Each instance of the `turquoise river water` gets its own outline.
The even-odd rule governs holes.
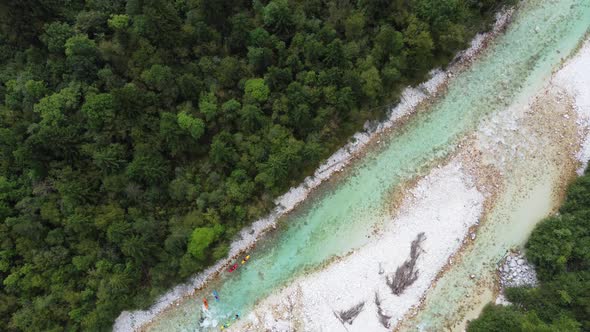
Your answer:
[[[447,89],[427,110],[416,115],[400,130],[393,130],[378,146],[358,160],[337,178],[324,184],[302,204],[280,221],[280,227],[260,241],[251,253],[251,260],[233,273],[225,272],[201,291],[157,317],[147,330],[153,331],[195,331],[211,329],[216,322],[221,322],[238,312],[244,317],[255,303],[302,274],[318,267],[332,258],[346,253],[367,243],[373,228],[388,216],[392,192],[402,183],[428,171],[432,165],[449,154],[462,137],[474,130],[483,117],[519,100],[526,100],[539,89],[565,56],[571,53],[588,30],[590,19],[590,1],[585,0],[529,1],[521,5],[505,33],[495,39],[482,56],[465,70],[451,80]],[[209,297],[210,309],[205,320],[209,327],[201,326],[198,320],[202,317],[201,300],[205,296]],[[213,289],[218,291],[221,301],[215,302],[210,294]]]

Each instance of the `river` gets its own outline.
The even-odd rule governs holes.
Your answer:
[[[475,62],[450,80],[444,92],[430,103],[428,107],[410,118],[400,130],[393,130],[372,145],[371,149],[337,176],[325,183],[292,212],[280,220],[278,229],[265,236],[249,254],[251,259],[232,273],[225,272],[193,296],[161,314],[146,329],[153,331],[195,331],[212,329],[238,312],[244,317],[262,300],[299,277],[322,268],[337,257],[344,256],[371,243],[375,230],[392,218],[391,203],[400,186],[429,173],[431,169],[457,150],[458,144],[496,114],[512,105],[524,104],[540,89],[565,57],[574,51],[587,32],[590,19],[590,2],[583,0],[561,0],[557,1],[530,1],[520,5],[506,32],[495,39]],[[535,213],[518,212],[509,194],[501,196],[479,234],[475,245],[464,256],[462,268],[451,269],[428,295],[425,309],[406,328],[432,329],[448,325],[454,313],[458,312],[466,293],[474,288],[470,285],[458,287],[453,283],[464,275],[467,268],[483,276],[482,267],[514,245],[522,242],[536,221],[550,211],[553,206],[551,193],[555,180],[548,171],[547,179],[514,171],[513,176],[524,177],[526,185],[541,180],[549,184],[522,194],[522,182],[508,180],[506,192],[514,191],[530,200],[531,206],[539,206]],[[524,218],[502,218],[507,209],[525,216],[526,222],[518,223]],[[201,300],[205,296],[209,298],[210,310],[203,314]],[[447,306],[439,299],[450,298],[456,306]],[[216,302],[210,295],[214,288],[222,301]],[[493,241],[509,233],[514,237],[503,241]],[[526,168],[528,161],[525,157],[517,169]],[[503,222],[493,222],[495,217]]]

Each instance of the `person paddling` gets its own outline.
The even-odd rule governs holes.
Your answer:
[[[249,260],[250,256],[248,255],[246,256],[242,259],[241,264],[244,264]]]
[[[208,302],[206,298],[203,298],[203,304],[205,308],[205,310],[208,310]]]
[[[213,295],[216,301],[219,302],[219,296],[216,290],[213,290]]]

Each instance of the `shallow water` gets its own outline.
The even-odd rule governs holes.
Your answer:
[[[520,10],[504,36],[498,38],[478,61],[451,81],[447,91],[428,111],[413,118],[402,131],[394,132],[375,149],[360,160],[339,178],[322,186],[319,191],[287,217],[282,219],[280,229],[259,242],[257,248],[250,253],[252,259],[233,273],[223,273],[221,277],[195,296],[160,316],[149,328],[155,331],[191,331],[208,329],[200,324],[202,296],[208,296],[211,311],[204,316],[206,325],[212,327],[238,312],[244,317],[256,302],[308,270],[315,268],[337,255],[342,255],[367,243],[374,226],[380,223],[387,215],[392,191],[403,182],[427,171],[435,161],[448,155],[460,138],[474,129],[483,117],[519,100],[527,100],[543,83],[560,61],[561,56],[569,54],[584,34],[590,21],[590,2],[581,0],[531,1]],[[221,301],[215,302],[210,294],[213,288],[219,292]]]
[[[552,190],[556,184],[558,170],[550,169],[548,173],[536,178],[529,177],[520,180],[529,181],[530,186],[524,187],[511,184],[509,189],[499,202],[489,218],[477,233],[478,237],[473,248],[464,252],[461,261],[449,270],[429,293],[424,308],[409,322],[400,330],[423,331],[441,331],[445,330],[464,331],[463,319],[475,319],[484,305],[493,300],[493,289],[496,265],[506,253],[508,249],[514,248],[525,242],[536,223],[549,214],[554,206],[554,198],[552,194]]]

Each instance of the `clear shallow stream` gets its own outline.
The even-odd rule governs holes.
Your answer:
[[[259,242],[251,253],[251,260],[233,273],[225,272],[205,289],[158,317],[149,327],[149,331],[195,331],[211,329],[237,312],[244,317],[256,302],[308,270],[316,268],[334,256],[342,255],[367,243],[374,226],[387,217],[392,191],[404,182],[427,171],[436,162],[450,153],[460,139],[473,130],[483,117],[519,100],[526,100],[540,88],[563,57],[571,53],[587,31],[590,20],[590,0],[543,1],[530,1],[520,9],[504,35],[496,39],[483,56],[468,69],[452,79],[446,92],[427,111],[416,116],[401,130],[393,133],[376,148],[354,164],[347,172],[334,181],[325,184],[304,203],[288,216],[282,219],[280,229]],[[211,311],[203,316],[201,300],[206,295],[209,301]],[[210,294],[213,289],[218,290],[221,301],[216,302]],[[201,326],[198,321],[202,316],[209,327]]]

